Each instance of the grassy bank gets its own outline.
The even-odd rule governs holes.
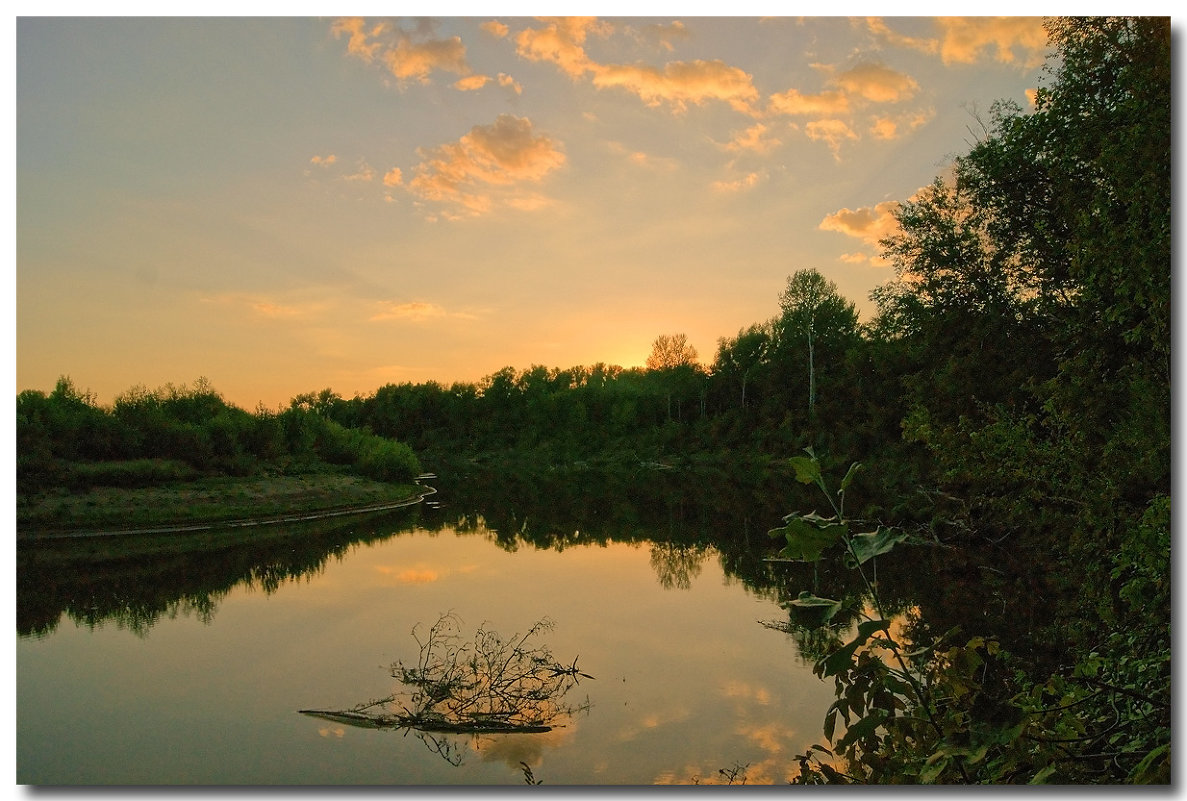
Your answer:
[[[81,491],[58,489],[29,496],[18,496],[17,527],[21,535],[68,531],[121,530],[261,518],[381,504],[416,497],[424,490],[416,485],[385,483],[349,474],[324,472],[299,475],[240,477],[216,476],[139,488],[100,486]]]

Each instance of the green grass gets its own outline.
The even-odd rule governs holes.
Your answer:
[[[411,484],[390,484],[348,474],[322,472],[308,474],[242,478],[219,476],[139,488],[99,486],[77,491],[58,489],[29,497],[17,496],[17,527],[20,534],[66,531],[123,530],[273,517],[387,503],[417,497],[423,489]]]

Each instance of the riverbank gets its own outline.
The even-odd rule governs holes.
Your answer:
[[[57,490],[17,499],[17,534],[21,539],[43,539],[119,533],[181,533],[217,526],[250,526],[334,516],[356,511],[379,510],[417,502],[433,490],[418,484],[397,484],[381,482],[349,474],[320,472],[300,475],[259,476],[246,478],[219,476],[141,488],[95,487],[79,492]]]

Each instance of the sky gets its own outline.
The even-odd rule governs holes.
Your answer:
[[[643,365],[658,334],[682,333],[710,365],[719,339],[774,317],[788,277],[798,269],[818,269],[870,319],[869,290],[894,278],[876,243],[894,229],[891,212],[968,150],[995,100],[1026,106],[1040,78],[1048,44],[1039,18],[538,18],[469,16],[448,18],[20,18],[16,20],[16,389],[50,390],[62,374],[106,404],[133,387],[191,384],[203,376],[230,402],[249,410],[283,406],[298,393],[330,388],[342,396],[369,395],[386,383],[476,382],[506,366]]]

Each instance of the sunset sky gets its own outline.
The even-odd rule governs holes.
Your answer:
[[[719,338],[774,316],[788,275],[802,268],[818,268],[869,318],[868,292],[893,276],[875,257],[895,203],[908,198],[968,148],[995,99],[1027,106],[1047,49],[1040,18],[662,18],[550,19],[473,17],[430,19],[21,19],[16,22],[17,388],[50,390],[63,373],[107,403],[134,385],[182,384],[204,375],[232,404],[275,408],[299,393],[328,387],[345,396],[368,395],[386,383],[476,381],[505,366],[641,365],[659,333],[684,333],[709,364]]]

